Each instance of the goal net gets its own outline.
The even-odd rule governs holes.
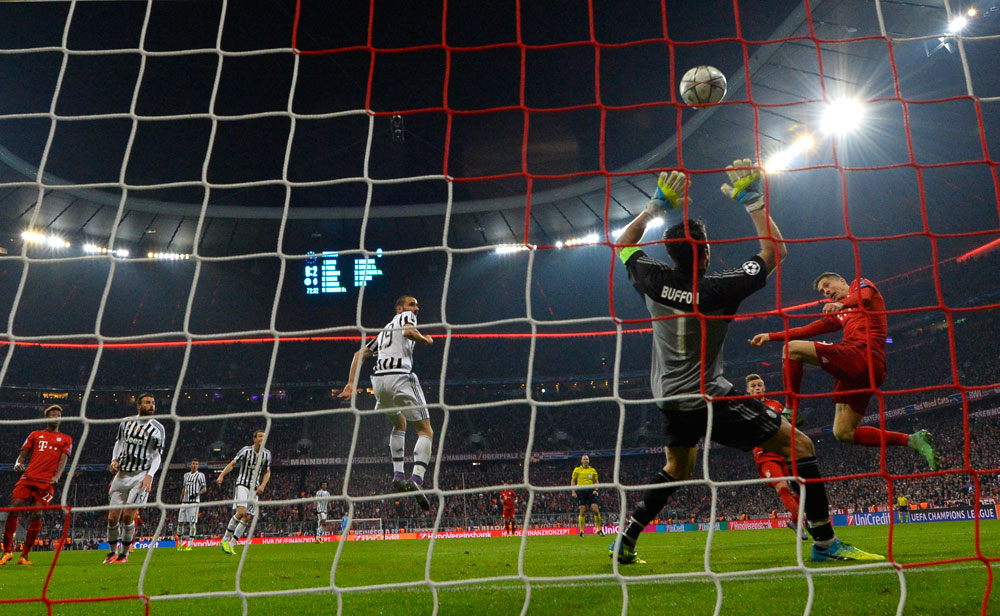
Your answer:
[[[96,602],[160,613],[270,609],[374,613],[402,603],[432,614],[480,610],[485,592],[502,613],[650,612],[668,601],[682,611],[718,614],[744,604],[776,613],[817,613],[845,601],[884,613],[996,611],[999,371],[996,352],[1000,207],[997,154],[1000,88],[993,66],[1000,39],[1000,10],[951,2],[733,2],[725,7],[680,1],[454,3],[280,1],[148,2],[0,3],[0,206],[5,226],[0,261],[4,356],[0,371],[0,498],[7,499],[22,476],[12,465],[29,433],[47,428],[41,409],[61,405],[59,432],[74,442],[50,504],[0,509],[18,543],[31,538],[23,581],[7,583],[18,553],[0,571],[0,604],[15,610]],[[609,546],[665,461],[662,419],[649,382],[653,319],[617,256],[619,235],[652,197],[660,171],[683,170],[692,201],[684,220],[704,220],[712,243],[710,272],[738,267],[762,246],[741,208],[717,191],[732,160],[747,158],[766,171],[767,210],[783,230],[789,256],[730,322],[723,373],[741,390],[748,374],[758,374],[776,399],[788,394],[780,346],[750,347],[755,333],[785,331],[823,317],[824,305],[810,282],[825,270],[869,281],[886,297],[888,380],[861,389],[873,395],[859,426],[906,434],[929,430],[944,461],[934,473],[917,453],[881,437],[873,448],[836,442],[832,376],[807,365],[796,417],[815,443],[838,537],[888,557],[877,563],[816,564],[779,495],[748,454],[701,440],[692,474],[646,528],[639,546],[648,563],[633,569],[608,558]],[[434,343],[415,347],[411,398],[425,398],[432,439],[422,491],[404,483],[422,462],[411,417],[405,432],[401,480],[388,422],[377,404],[363,349],[355,391],[345,391],[353,357],[395,316],[399,296],[419,300],[418,330]],[[131,575],[92,585],[108,540],[108,467],[122,420],[136,413],[139,392],[150,392],[165,430],[161,467],[135,523]],[[729,80],[723,102],[698,109],[684,104],[676,86],[689,67],[713,65]],[[264,488],[236,491],[240,463],[216,481],[260,429],[271,458],[250,468]],[[254,511],[233,556],[219,550],[239,504]],[[188,472],[207,476],[200,503],[182,502]],[[660,228],[639,243],[650,256],[668,263]],[[596,473],[592,489],[570,481],[585,454]],[[803,499],[793,467],[783,479]],[[699,327],[717,316],[694,312]],[[175,553],[189,536],[193,554]]]

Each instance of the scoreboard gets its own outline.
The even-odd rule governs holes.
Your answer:
[[[377,262],[382,256],[382,249],[378,248],[373,257],[340,258],[338,251],[307,252],[304,267],[303,284],[307,295],[346,294],[349,289],[348,284],[354,289],[367,286],[384,273]],[[353,267],[353,271],[345,272],[347,267]]]

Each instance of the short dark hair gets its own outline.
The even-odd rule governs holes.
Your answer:
[[[748,374],[745,378],[746,383],[748,384],[753,381],[758,380],[764,381],[763,380],[759,375],[755,373],[750,373],[752,374]]]
[[[835,278],[844,279],[844,277],[839,274],[831,271],[827,271],[822,273],[814,279],[812,285],[814,289],[818,290],[820,282],[825,279],[833,277]]]
[[[403,295],[399,297],[398,297],[395,304],[397,307],[401,307],[405,305],[408,298],[413,297],[410,295]]]
[[[138,407],[140,405],[143,398],[148,397],[152,398],[155,404],[156,398],[152,393],[146,392],[141,392],[136,398],[136,403]]]
[[[189,461],[189,465],[190,463],[199,462],[199,460],[197,459],[192,459]]]
[[[43,416],[47,418],[49,415],[50,411],[57,410],[61,412],[63,411],[62,407],[59,405],[50,405],[43,410]]]
[[[687,240],[688,235],[685,231],[685,223],[681,222],[666,229],[663,234],[663,239],[667,241],[666,248],[667,253],[676,265],[676,269],[683,273],[693,273],[696,266],[702,262],[707,254],[707,233],[705,223],[699,219],[692,219],[687,221],[687,228],[691,239],[697,242],[693,251],[691,241],[676,241],[680,240]],[[695,260],[695,253],[697,253],[697,264]]]
[[[256,438],[256,435],[259,433],[265,433],[266,435],[266,431],[263,429],[256,429],[253,433],[252,438]]]

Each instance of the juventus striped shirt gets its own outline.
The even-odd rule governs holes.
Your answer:
[[[149,471],[152,465],[154,453],[161,454],[165,440],[165,430],[162,424],[155,419],[137,417],[124,420],[119,426],[116,439],[115,451],[119,452],[116,457],[120,471],[130,472]]]
[[[396,315],[380,332],[374,339],[368,342],[367,346],[375,357],[374,376],[378,376],[390,374],[407,374],[412,373],[414,341],[403,336],[403,328],[408,325],[417,326],[417,316],[411,311],[405,311]]]
[[[258,489],[263,476],[270,467],[271,459],[271,451],[262,447],[260,452],[255,452],[252,446],[245,446],[238,453],[233,460],[234,465],[239,465],[239,470],[237,475],[236,484],[254,490]]]
[[[205,475],[201,472],[192,473],[188,472],[183,477],[183,502],[190,503],[200,503],[200,491],[206,487],[206,480]]]

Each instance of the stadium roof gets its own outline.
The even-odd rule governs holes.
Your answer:
[[[366,211],[369,233],[391,249],[438,245],[447,222],[452,247],[524,242],[543,246],[603,229],[606,200],[610,230],[619,227],[645,205],[652,174],[628,175],[679,163],[693,171],[694,214],[706,219],[715,237],[746,237],[751,228],[716,191],[724,176],[702,172],[722,167],[735,156],[773,155],[807,132],[816,136],[815,148],[790,162],[793,170],[771,176],[773,212],[789,237],[900,236],[925,232],[956,234],[1000,229],[995,165],[1000,92],[994,67],[1000,29],[997,7],[983,5],[959,41],[949,36],[945,3],[833,1],[785,2],[739,2],[739,31],[731,3],[666,2],[667,46],[658,2],[597,2],[593,14],[594,46],[585,3],[524,3],[519,29],[510,5],[448,6],[446,54],[441,45],[442,14],[397,4],[373,8],[372,45],[379,50],[369,91],[368,3],[302,3],[296,40],[303,56],[288,48],[295,25],[295,3],[256,2],[218,3],[154,3],[148,15],[146,2],[77,3],[66,32],[67,60],[61,50],[69,4],[58,3],[0,5],[1,120],[0,213],[9,236],[7,250],[19,252],[17,233],[27,227],[105,244],[116,227],[116,244],[142,255],[148,250],[192,252],[203,202],[207,204],[199,242],[203,255],[228,255],[276,250],[287,199],[283,251],[303,254],[320,241],[356,249]],[[699,111],[674,105],[679,74],[694,64],[715,64],[730,78],[726,104]],[[867,120],[856,133],[834,139],[817,132],[826,101],[843,97],[867,100]],[[876,277],[928,264],[932,247],[926,238],[900,238],[877,249],[890,263]],[[992,235],[941,241],[942,258],[965,251],[996,238]],[[448,173],[457,179],[447,221],[448,186],[440,179],[448,149]],[[45,154],[45,185],[82,184],[40,192],[33,183]],[[521,151],[533,179],[528,217]],[[50,108],[58,84],[56,129],[48,146]],[[802,248],[812,257],[826,259],[828,245]],[[373,182],[370,207],[363,175],[366,164]],[[519,90],[522,50],[525,68],[523,113]],[[289,148],[289,92],[296,119]],[[375,116],[339,112],[364,109],[367,96]],[[289,189],[280,183],[287,148]],[[447,65],[449,118],[442,110]],[[130,194],[120,209],[122,174]],[[137,82],[135,133],[130,114]],[[602,167],[612,172],[608,199]],[[850,245],[835,248],[853,262]],[[756,107],[747,104],[746,75]],[[203,168],[212,190],[201,187]]]

